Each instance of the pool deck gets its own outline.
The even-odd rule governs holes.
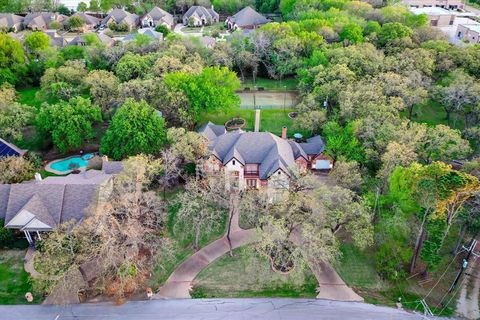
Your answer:
[[[74,155],[72,156],[60,159],[55,160],[50,162],[45,166],[45,170],[52,173],[59,175],[65,175],[70,173],[75,170],[78,170],[82,172],[86,171],[86,168],[88,167],[81,167],[77,169],[65,171],[59,171],[52,168],[51,166],[56,163],[62,161],[72,158],[77,157],[79,157],[79,155]]]

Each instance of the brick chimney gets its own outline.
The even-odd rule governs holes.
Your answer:
[[[282,128],[282,133],[281,138],[286,140],[287,138],[287,127],[285,126],[283,127]]]

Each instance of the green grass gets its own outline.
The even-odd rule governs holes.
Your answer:
[[[36,98],[36,93],[41,89],[37,87],[28,87],[30,88],[25,88],[17,90],[19,94],[19,98],[18,102],[22,104],[29,105],[37,108],[38,109],[44,101],[40,100]]]
[[[425,123],[431,126],[440,124],[447,125],[447,115],[444,109],[439,102],[429,99],[425,103],[415,106],[414,109],[412,119],[413,121],[421,123]],[[464,127],[464,122],[462,117],[458,116],[456,123],[456,128],[460,129]],[[452,112],[451,119],[451,125],[453,128],[453,121],[455,116]],[[408,111],[403,111],[402,114],[404,117],[408,117]]]
[[[176,221],[176,217],[179,207],[172,204],[168,206],[167,231],[172,245],[171,250],[161,250],[157,258],[150,282],[151,287],[160,287],[168,278],[173,271],[187,258],[194,253],[192,246],[193,237],[184,237],[184,233],[181,225]],[[217,228],[210,233],[204,234],[200,237],[199,246],[201,248],[209,244],[222,236],[226,230],[227,215],[225,215]],[[177,189],[166,193],[167,201],[173,199],[183,189]],[[163,198],[163,194],[161,191],[158,196]]]
[[[234,250],[234,256],[232,257],[228,254],[221,257],[202,271],[197,277],[194,282],[194,289],[191,297],[199,298],[222,297],[292,297],[315,298],[318,284],[312,272],[308,269],[295,268],[289,275],[283,275],[272,271],[268,259],[256,252],[253,246],[246,246]]]
[[[309,133],[301,130],[294,129],[293,124],[293,120],[288,117],[288,113],[294,111],[291,109],[286,109],[285,111],[278,109],[266,109],[261,111],[261,116],[260,131],[267,131],[280,136],[284,125],[288,128],[288,136],[291,137],[294,133],[299,132],[305,136],[309,136]],[[223,124],[232,118],[239,116],[247,121],[244,130],[249,131],[253,131],[254,127],[255,110],[236,109],[225,112],[215,111],[202,114],[198,123],[200,125],[202,125],[209,121],[210,121],[216,124]]]
[[[32,292],[32,287],[28,273],[24,271],[23,264],[23,259],[25,255],[25,250],[0,250],[0,304],[26,304],[25,293]],[[35,302],[40,302],[40,295],[34,294]]]
[[[266,90],[297,90],[298,80],[295,78],[288,78],[281,80],[276,80],[265,78],[256,78],[255,85],[258,88],[263,88]],[[243,88],[247,87],[253,90],[254,84],[252,78],[246,78],[242,85]]]
[[[342,244],[341,249],[342,256],[335,266],[336,270],[344,281],[350,286],[356,288],[380,289],[385,287],[385,283],[379,277],[372,263],[373,257],[367,256],[367,254],[361,251],[352,244]]]

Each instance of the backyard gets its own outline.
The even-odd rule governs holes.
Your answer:
[[[274,272],[271,268],[267,258],[256,252],[253,246],[246,246],[234,250],[234,256],[225,255],[211,264],[198,275],[194,282],[192,297],[197,298],[226,297],[233,297],[237,298],[246,297],[283,297],[314,298],[316,295],[316,289],[318,284],[312,272],[308,268],[302,269],[303,268],[294,269],[289,275],[284,275]]]
[[[26,304],[25,293],[32,292],[32,285],[28,273],[24,271],[23,261],[25,254],[25,250],[0,250],[0,304]],[[39,302],[40,300],[38,295],[34,295],[34,302]]]
[[[246,80],[242,82],[242,88],[248,88],[252,89],[256,86],[258,88],[262,88],[266,90],[275,90],[282,91],[286,90],[288,91],[297,90],[298,80],[295,78],[288,78],[280,80],[276,80],[265,78],[259,77],[255,78],[255,84],[252,77],[244,79]]]
[[[279,109],[266,109],[261,111],[261,116],[260,131],[267,131],[280,136],[284,125],[288,128],[287,132],[289,137],[292,137],[294,133],[299,132],[308,137],[309,133],[303,130],[294,129],[294,120],[288,117],[288,113],[294,111],[290,109],[283,110]],[[222,124],[234,117],[240,117],[246,119],[246,125],[243,130],[249,131],[253,131],[254,127],[255,110],[237,109],[233,109],[226,112],[215,112],[202,114],[198,122],[199,126],[204,124],[209,121],[210,121],[216,124]]]

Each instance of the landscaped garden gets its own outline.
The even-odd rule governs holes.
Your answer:
[[[227,254],[215,261],[200,273],[195,280],[192,297],[199,298],[226,297],[238,298],[255,297],[282,297],[313,298],[317,295],[316,290],[318,283],[315,277],[307,267],[301,268],[296,268],[287,275],[281,274],[273,271],[267,257],[263,256],[257,252],[253,246],[246,246],[233,250],[233,257]]]

